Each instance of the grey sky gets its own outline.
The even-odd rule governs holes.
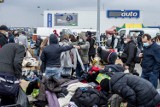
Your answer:
[[[48,9],[51,10],[96,10],[96,1],[98,0],[5,0],[5,3],[0,4],[0,25],[3,24],[5,24],[9,26],[29,26],[33,27],[38,26],[43,26],[43,16],[41,15],[43,12],[43,11]],[[160,8],[159,3],[160,5],[160,0],[101,0],[101,9],[107,10],[108,9],[121,9],[119,10],[126,9],[135,9],[142,10],[143,12],[143,16],[144,24],[147,25],[160,25]],[[36,8],[39,6],[40,6],[40,8]]]

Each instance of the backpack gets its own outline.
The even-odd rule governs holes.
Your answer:
[[[141,52],[141,51],[137,46],[136,53],[134,60],[135,63],[140,63],[141,61],[141,57],[140,59],[139,55]]]

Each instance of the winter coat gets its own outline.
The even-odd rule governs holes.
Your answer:
[[[80,64],[83,70],[84,70],[84,66],[80,56],[77,49],[74,48],[69,51],[63,52],[62,51],[61,58],[61,65],[62,69],[64,67],[73,67],[71,68],[76,69],[77,65],[77,61],[79,61]],[[61,42],[60,45],[62,46],[66,46],[70,44],[73,44],[68,42],[68,41],[65,40]]]
[[[61,65],[62,69],[64,67],[73,67],[72,62],[71,54],[74,54],[70,52],[72,51],[70,49],[69,51],[63,52],[61,54]],[[66,46],[70,45],[70,44],[68,40],[62,40],[64,41],[60,42],[60,46]]]
[[[40,89],[39,94],[37,98],[37,100],[44,101],[46,101],[46,96],[45,92],[48,91],[52,93],[58,93],[62,91],[62,89],[60,85],[64,83],[64,82],[68,80],[61,79],[57,80],[58,79],[54,78],[54,76],[52,76],[48,78],[44,77],[42,78],[42,82],[41,80],[39,91]]]
[[[107,97],[103,94],[105,93],[100,92],[97,90],[90,87],[87,87],[83,88],[81,87],[77,89],[75,93],[71,99],[71,102],[73,102],[79,107],[91,107],[97,105],[99,107],[103,105],[106,105],[107,103],[107,99],[108,101]]]
[[[97,49],[98,55],[101,59],[103,61],[108,64],[115,64],[115,60],[116,61],[118,56],[117,55],[115,52],[111,52],[106,50],[104,50],[100,47],[98,47],[98,51]]]
[[[156,90],[152,85],[151,83],[146,80],[143,79],[137,76],[125,74],[123,73],[117,73],[111,77],[110,84],[112,92],[119,95],[130,104],[135,106],[138,107],[155,107],[159,102],[160,104],[160,96]]]
[[[128,66],[132,64],[133,62],[134,64],[134,61],[136,54],[137,49],[136,44],[134,41],[131,41],[126,44],[123,52],[121,58],[123,62],[124,63]]]
[[[22,77],[21,76],[22,68],[22,62],[25,55],[25,50],[24,46],[14,43],[10,43],[4,46],[0,49],[0,72],[7,72],[14,75],[18,78]]]
[[[4,34],[0,33],[0,48],[3,46],[8,43],[8,39]]]
[[[143,59],[141,64],[142,66],[142,71],[145,72],[160,72],[160,46],[155,43],[154,43],[148,47],[144,47],[143,55]]]
[[[56,36],[52,34],[50,37],[50,45],[45,47],[42,53],[41,58],[41,59],[44,64],[44,69],[47,67],[60,67],[61,63],[60,65],[60,59],[61,53],[69,50],[73,48],[73,47],[72,45],[68,46],[61,46],[58,44],[58,40]]]
[[[90,37],[86,40],[90,43],[89,54],[90,55],[95,55],[96,53],[96,51],[94,47],[95,43],[95,40],[92,38]]]
[[[88,64],[89,62],[89,56],[88,55],[90,46],[89,42],[86,41],[82,43],[78,43],[78,47],[79,45],[80,47],[79,51],[78,49],[79,53],[79,54],[81,57],[83,64]]]

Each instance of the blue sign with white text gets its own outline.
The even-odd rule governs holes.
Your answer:
[[[110,18],[140,18],[140,11],[138,10],[107,10],[107,17]]]
[[[52,27],[52,14],[48,13],[47,18],[47,27]]]

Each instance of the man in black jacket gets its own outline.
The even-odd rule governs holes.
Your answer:
[[[8,43],[8,36],[7,38],[8,34],[8,30],[7,26],[3,25],[1,26],[0,27],[0,48],[6,44]]]
[[[59,45],[57,36],[53,34],[51,34],[49,38],[50,44],[51,45],[46,46],[43,51],[41,57],[42,62],[44,67],[41,68],[44,68],[45,74],[48,77],[52,75],[53,75],[57,78],[60,78],[60,72],[63,70],[59,67],[61,67],[60,60],[61,53],[69,50],[73,48],[73,46],[72,45],[68,46],[61,46]]]
[[[96,50],[94,46],[95,46],[95,40],[96,39],[92,38],[92,33],[90,32],[88,32],[88,36],[87,40],[90,44],[89,53],[89,65],[91,63],[92,59],[94,59],[96,52]]]
[[[103,79],[100,83],[102,90],[112,94],[117,94],[122,97],[122,98],[128,102],[128,107],[156,107],[156,105],[160,104],[160,96],[156,90],[151,83],[137,76],[121,73],[116,73],[112,75],[110,80],[108,79]]]
[[[0,73],[8,73],[15,76],[16,78],[20,79],[22,70],[21,71],[22,67],[22,62],[25,55],[25,49],[23,45],[21,45],[13,43],[10,43],[4,46],[0,49]]]
[[[153,84],[155,88],[157,88],[158,82],[158,76],[160,72],[160,47],[157,43],[153,42],[152,43],[151,36],[147,34],[145,34],[142,36],[143,48],[144,46],[143,51],[143,55],[141,52],[140,57],[143,57],[141,65],[142,67],[142,78],[143,78],[149,81]]]
[[[11,43],[4,45],[0,50],[0,96],[2,99],[2,104],[13,104],[14,102],[13,98],[17,97],[18,92],[19,88],[19,79],[21,78],[22,68],[22,62],[25,55],[25,50],[24,46],[18,44],[12,43]]]
[[[137,49],[136,44],[132,39],[132,37],[128,35],[125,39],[124,37],[124,41],[126,44],[122,55],[121,58],[125,66],[125,69],[129,69],[130,73],[133,73],[134,72],[135,64],[134,60],[135,58]]]

